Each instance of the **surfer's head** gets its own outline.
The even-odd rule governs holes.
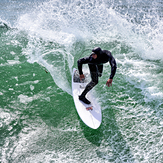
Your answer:
[[[97,56],[98,57],[99,57],[102,51],[100,47],[95,47],[92,51],[92,55],[96,54]]]
[[[92,51],[91,56],[94,60],[95,59],[97,58],[97,54],[93,52]]]

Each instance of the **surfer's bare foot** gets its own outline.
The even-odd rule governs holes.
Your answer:
[[[92,103],[83,96],[79,96],[79,100],[80,100],[86,104],[89,104]]]
[[[89,111],[89,110],[93,110],[93,107],[92,106],[90,107],[85,108]]]

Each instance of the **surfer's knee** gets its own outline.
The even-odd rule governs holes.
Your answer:
[[[92,83],[93,87],[94,86],[98,84],[98,78],[97,80],[93,80]]]
[[[91,74],[92,80],[94,86],[98,84],[98,75],[96,71],[95,73],[93,73]]]

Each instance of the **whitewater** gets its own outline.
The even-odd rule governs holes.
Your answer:
[[[91,163],[121,163],[125,162],[130,163],[152,163],[154,162],[159,163],[163,162],[163,50],[163,0],[134,1],[124,0],[120,1],[112,0],[31,0],[27,1],[23,0],[18,1],[14,0],[1,0],[0,5],[0,162],[5,163],[61,162],[68,163]],[[104,71],[102,76],[99,80],[99,84],[92,90],[102,108],[102,124],[96,131],[86,126],[81,120],[76,111],[71,90],[71,78],[73,67],[77,68],[77,59],[90,55],[91,51],[94,47],[100,47],[111,52],[117,63],[117,71],[112,84],[112,87],[108,88],[105,84],[110,75],[111,69],[109,63],[104,65]],[[84,71],[89,72],[88,66],[84,65]]]

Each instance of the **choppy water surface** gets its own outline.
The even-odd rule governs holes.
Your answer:
[[[161,0],[151,1],[104,1],[88,0],[62,1],[56,0],[46,1],[40,0],[20,1],[2,0],[0,4],[0,117],[0,162],[6,163],[11,162],[89,162],[136,162],[152,162],[163,163],[163,142],[162,138],[163,128],[163,53],[163,3]],[[92,48],[97,46],[111,51],[117,62],[118,69],[111,88],[106,87],[105,84],[110,75],[110,65],[105,63],[103,76],[100,79],[99,83],[93,91],[101,106],[103,119],[101,126],[96,130],[89,129],[80,119],[77,114],[73,100],[71,90],[71,75],[73,67],[77,67],[76,63],[80,56],[83,57],[89,55]],[[85,72],[89,68],[85,66]]]

